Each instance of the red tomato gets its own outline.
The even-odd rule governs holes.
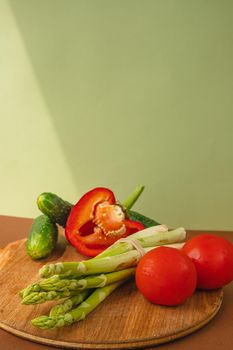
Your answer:
[[[145,254],[140,261],[136,270],[136,284],[139,290],[150,302],[162,305],[171,306],[181,304],[190,296],[195,292],[197,276],[195,268],[191,260],[184,254],[177,249],[166,247],[159,247]]]
[[[223,238],[212,234],[201,234],[187,241],[182,250],[186,254],[191,258],[196,268],[197,272],[197,287],[203,289],[214,289],[219,288],[225,285],[233,280],[233,246],[230,242]]]

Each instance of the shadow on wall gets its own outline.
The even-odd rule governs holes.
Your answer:
[[[232,113],[233,49],[229,45],[232,39],[233,27],[230,15],[233,9],[232,2],[220,8],[219,2],[214,1],[210,4],[166,1],[150,1],[144,2],[132,0],[108,1],[46,0],[10,0],[10,4],[32,63],[56,130],[71,169],[81,193],[97,185],[108,186],[116,191],[120,199],[124,199],[137,183],[146,184],[147,190],[138,208],[173,226],[179,225],[208,228],[229,228],[233,224],[230,212],[223,204],[232,202],[233,193],[231,181],[233,175],[231,130],[233,126]]]

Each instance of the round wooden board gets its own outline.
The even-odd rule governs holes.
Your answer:
[[[32,261],[25,253],[25,239],[10,244],[1,251],[0,260],[0,327],[5,330],[16,335],[32,341],[54,346],[75,349],[112,349],[143,348],[167,342],[187,335],[202,327],[213,318],[220,308],[223,296],[223,291],[219,290],[207,292],[198,291],[181,306],[173,307],[165,307],[149,304],[137,290],[133,281],[127,283],[118,289],[84,320],[69,327],[47,331],[37,329],[31,325],[30,320],[42,314],[48,314],[50,308],[54,302],[33,306],[22,305],[17,294],[22,288],[38,279],[38,270],[43,264],[53,261],[83,260],[82,256],[78,256],[75,250],[69,246],[65,246],[64,240],[60,236],[60,242],[55,254],[49,259],[38,262]]]

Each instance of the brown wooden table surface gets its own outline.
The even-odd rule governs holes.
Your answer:
[[[180,349],[197,350],[229,350],[233,349],[233,283],[224,288],[224,297],[222,306],[220,310],[213,320],[206,326],[194,333],[181,339],[158,346],[163,350],[176,350]],[[11,217],[7,216],[0,216],[0,247],[3,247],[10,242],[26,237],[33,219]],[[50,350],[56,348],[38,344],[19,338],[0,329],[0,349],[7,350],[19,349],[28,350]],[[232,242],[233,242],[233,232],[221,232],[219,231],[215,233],[226,238]],[[199,231],[188,231],[188,238],[201,232]]]

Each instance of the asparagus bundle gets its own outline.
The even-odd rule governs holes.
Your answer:
[[[62,262],[54,264],[49,264],[42,267],[39,272],[41,277],[48,277],[59,274],[70,276],[80,277],[86,275],[101,273],[108,273],[113,271],[120,270],[136,265],[142,255],[135,249],[133,244],[130,242],[117,242],[96,257],[89,260],[78,262]],[[136,239],[143,248],[147,248],[154,249],[156,246],[182,242],[185,238],[186,233],[183,227],[172,231],[168,231],[165,225],[158,225],[160,226],[151,227],[131,235],[130,234],[130,239]]]
[[[50,316],[40,316],[32,320],[32,324],[37,327],[43,329],[48,329],[70,325],[75,322],[82,320],[102,302],[108,296],[119,286],[124,282],[124,280],[109,285],[107,286],[96,289],[89,297],[76,308],[66,313],[53,316],[49,315]]]
[[[47,300],[57,299],[74,295],[76,291],[77,292],[86,289],[103,287],[116,282],[127,279],[133,276],[135,272],[135,268],[131,268],[118,271],[107,274],[95,275],[89,276],[85,278],[75,280],[75,279],[68,280],[59,279],[59,275],[56,275],[51,278],[45,279],[38,283],[41,289],[39,292],[33,292],[25,296],[22,301],[23,304],[37,304],[42,303]]]
[[[41,316],[31,321],[36,328],[47,329],[69,325],[83,319],[93,310],[109,295],[119,286],[133,276],[135,272],[135,268],[142,255],[140,251],[142,249],[146,252],[161,245],[168,245],[179,249],[183,244],[179,242],[184,241],[186,233],[184,229],[180,228],[170,231],[162,224],[157,226],[148,228],[131,235],[126,241],[118,241],[96,257],[89,260],[78,262],[62,262],[43,266],[40,271],[41,280],[23,289],[19,294],[21,296],[23,304],[37,304],[52,300],[56,300],[66,298],[62,303],[55,306],[50,310],[49,316]],[[141,249],[135,248],[135,242],[141,246]]]

